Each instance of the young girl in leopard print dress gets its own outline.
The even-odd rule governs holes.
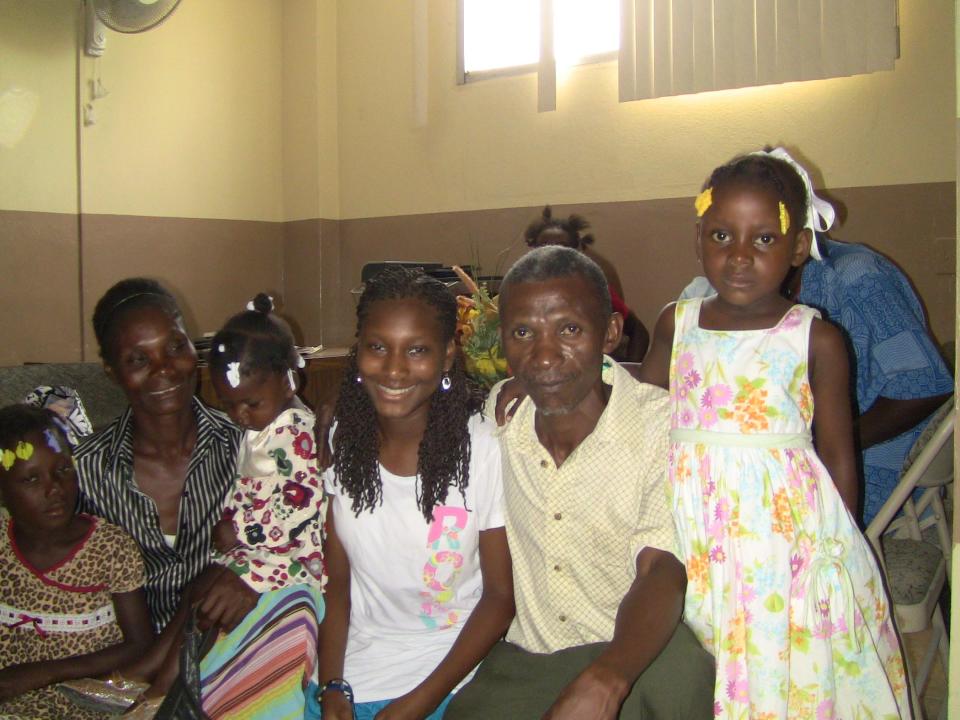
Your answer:
[[[77,718],[100,717],[70,704],[53,686],[64,680],[107,674],[131,662],[148,648],[153,639],[143,590],[144,568],[137,545],[123,530],[97,517],[75,513],[78,489],[72,455],[64,434],[50,411],[18,404],[0,409],[0,559],[0,718]]]

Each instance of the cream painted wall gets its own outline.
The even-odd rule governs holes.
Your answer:
[[[338,145],[337,126],[337,0],[284,0],[282,7],[282,73],[283,79],[282,128],[284,219],[289,221],[316,218],[337,218],[339,211]]]
[[[902,56],[894,71],[846,78],[618,104],[615,63],[576,68],[559,86],[557,112],[537,114],[535,74],[455,85],[456,2],[429,2],[429,122],[425,128],[414,128],[411,115],[412,3],[352,0],[338,4],[340,176],[341,217],[350,218],[557,203],[627,200],[692,196],[712,167],[736,153],[767,143],[785,143],[802,150],[829,186],[842,187],[954,180],[952,0],[900,3]]]
[[[8,146],[0,142],[0,209],[68,213],[77,211],[77,168],[74,111],[77,85],[75,53],[79,19],[79,6],[76,0],[35,0],[27,4],[21,0],[0,0],[0,135],[5,136],[12,125],[23,128],[22,138]],[[32,117],[23,113],[31,96],[36,99],[35,112]]]
[[[163,25],[136,36],[108,32],[106,53],[100,61],[84,60],[81,67],[85,79],[99,72],[111,94],[95,103],[98,122],[82,131],[83,213],[283,221],[282,84],[282,3],[262,0],[205,0],[182,3]]]

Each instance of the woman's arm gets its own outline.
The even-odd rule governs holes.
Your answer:
[[[515,613],[511,563],[505,529],[501,527],[479,532],[479,554],[483,588],[481,597],[450,650],[434,671],[410,692],[394,701],[377,715],[377,720],[421,719],[429,715],[470,671],[485,657],[496,642],[504,635]]]
[[[318,665],[318,677],[320,685],[334,679],[344,679],[344,662],[350,615],[350,566],[348,557],[336,531],[334,516],[334,503],[330,501],[327,508],[325,557],[328,579],[325,591],[325,614],[319,630]],[[322,714],[326,720],[352,720],[353,714],[347,698],[339,691],[332,690],[321,695]]]
[[[95,652],[61,659],[19,664],[0,670],[0,700],[5,700],[48,685],[66,680],[103,675],[123,667],[148,650],[153,638],[147,607],[142,587],[129,592],[113,594],[112,598],[118,623],[123,634],[123,640],[119,643]]]
[[[645,357],[638,376],[639,381],[659,386],[665,389],[669,388],[670,361],[672,353],[675,319],[675,303],[670,303],[660,312],[654,331],[653,339],[650,348]]]
[[[813,430],[816,452],[826,467],[851,515],[856,519],[859,493],[854,444],[854,437],[849,379],[849,357],[842,337],[836,328],[821,320],[814,320],[811,330],[809,353],[809,372],[814,408]]]

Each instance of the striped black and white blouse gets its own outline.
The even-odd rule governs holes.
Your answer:
[[[75,453],[81,491],[80,511],[100,516],[126,530],[140,546],[146,570],[145,594],[155,630],[160,631],[176,612],[183,587],[198,575],[209,562],[212,530],[218,520],[228,492],[232,488],[237,454],[242,432],[222,414],[209,408],[195,398],[192,407],[197,420],[197,440],[189,465],[179,512],[179,525],[174,546],[169,546],[163,535],[155,502],[139,490],[134,480],[132,443],[133,417],[130,408],[108,427],[82,440]]]

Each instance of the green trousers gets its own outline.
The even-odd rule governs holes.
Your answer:
[[[481,665],[474,678],[455,695],[444,716],[444,720],[539,720],[567,684],[604,651],[606,644],[600,643],[570,648],[551,654],[530,653],[510,643],[503,641],[496,645]],[[688,628],[682,622],[666,647],[638,679],[621,709],[620,720],[712,720],[715,670],[713,657],[702,648]]]

